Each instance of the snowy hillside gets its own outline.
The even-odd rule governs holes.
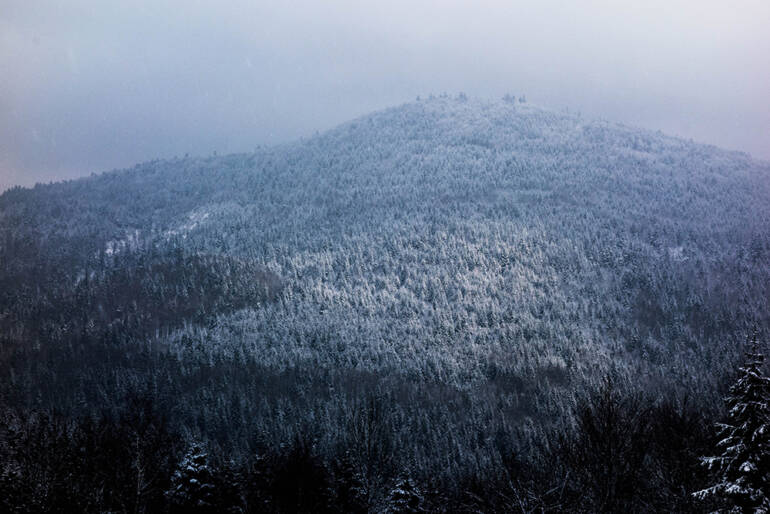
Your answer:
[[[359,412],[362,397],[386,398],[397,419],[387,421],[399,463],[412,462],[416,473],[425,473],[453,451],[446,475],[493,465],[500,456],[494,433],[522,430],[531,435],[567,416],[575,391],[596,386],[609,373],[657,395],[687,391],[711,403],[734,362],[744,329],[751,322],[770,335],[770,166],[747,156],[647,131],[511,101],[488,102],[460,97],[431,98],[368,115],[312,138],[247,154],[155,161],[77,181],[7,191],[0,198],[0,327],[3,337],[1,394],[14,406],[55,406],[75,415],[102,407],[140,384],[154,383],[161,397],[175,398],[171,416],[193,433],[204,433],[225,447],[246,448],[254,432],[277,445],[307,426],[323,425],[316,444],[330,452],[339,445],[349,412]]]

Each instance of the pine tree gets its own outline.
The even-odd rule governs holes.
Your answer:
[[[200,443],[193,443],[181,461],[171,480],[171,487],[167,494],[172,505],[180,512],[214,512],[215,494],[215,490],[213,474],[208,463],[208,455]]]
[[[731,388],[726,401],[729,411],[729,423],[719,425],[721,441],[716,446],[723,450],[720,456],[703,458],[703,462],[711,469],[718,469],[718,481],[715,485],[694,493],[695,497],[701,499],[713,498],[725,500],[731,506],[727,512],[744,513],[770,513],[770,379],[762,374],[763,355],[759,352],[756,335],[753,336],[751,349],[747,354],[747,363],[739,369],[739,378]]]
[[[409,475],[402,476],[396,481],[395,485],[388,495],[387,504],[387,512],[402,514],[424,512],[422,494]]]

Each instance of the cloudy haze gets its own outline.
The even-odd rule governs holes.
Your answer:
[[[509,92],[554,109],[568,108],[592,116],[642,126],[770,159],[770,30],[770,1],[646,1],[622,7],[611,1],[549,2],[357,1],[289,2],[219,2],[173,1],[133,2],[0,0],[0,188],[89,174],[160,157],[236,152],[310,135],[358,115],[432,93],[463,93],[493,99]]]

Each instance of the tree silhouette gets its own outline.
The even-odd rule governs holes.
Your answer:
[[[760,351],[755,333],[745,366],[739,368],[739,378],[730,389],[726,402],[729,409],[729,422],[719,425],[721,439],[716,447],[722,450],[722,455],[704,458],[703,462],[711,469],[719,470],[717,484],[694,493],[695,498],[704,499],[712,497],[725,500],[730,506],[728,512],[759,513],[770,513],[770,379],[762,374],[764,356]]]

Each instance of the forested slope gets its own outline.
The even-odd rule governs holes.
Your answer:
[[[435,97],[369,115],[312,138],[247,154],[155,161],[75,181],[6,191],[0,198],[0,366],[3,403],[15,412],[56,408],[67,418],[119,410],[139,393],[161,403],[174,429],[241,458],[312,432],[316,451],[326,458],[347,447],[357,465],[371,470],[371,502],[385,501],[379,485],[407,467],[417,476],[456,483],[459,477],[497,467],[511,452],[556,426],[572,426],[574,394],[596,387],[608,373],[657,399],[689,393],[705,405],[713,404],[738,354],[746,326],[755,325],[765,337],[770,325],[770,166],[747,156],[647,131],[508,101],[488,102],[461,98]],[[356,424],[373,415],[390,457],[374,454]]]

